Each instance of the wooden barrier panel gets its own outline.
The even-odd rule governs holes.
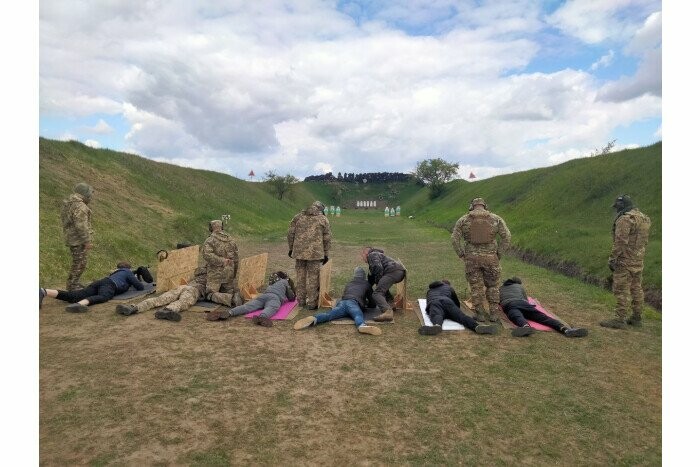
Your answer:
[[[260,289],[265,285],[267,264],[268,260],[268,253],[261,254],[245,258],[240,261],[238,276],[238,284],[242,295],[245,300],[250,300],[254,298],[258,295]]]
[[[414,310],[413,304],[409,300],[407,295],[407,291],[406,278],[400,282],[396,284],[396,295],[394,299],[394,304],[397,309],[408,310]]]
[[[331,277],[332,259],[329,259],[327,263],[321,266],[320,270],[319,291],[319,297],[318,308],[333,308],[334,300],[330,297],[331,281]]]
[[[156,294],[170,290],[190,281],[193,277],[198,264],[199,249],[199,245],[194,245],[189,247],[167,251],[166,254],[159,255],[159,261],[157,266],[156,279]]]

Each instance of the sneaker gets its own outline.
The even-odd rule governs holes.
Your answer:
[[[293,327],[296,330],[300,330],[309,327],[314,326],[316,323],[316,318],[312,316],[311,316],[300,319],[296,322]]]
[[[515,337],[525,337],[533,334],[537,331],[535,329],[529,326],[525,326],[521,327],[518,327],[512,330],[512,336]]]
[[[155,319],[161,319],[178,322],[182,319],[181,314],[175,311],[165,308],[155,312]]]
[[[609,328],[618,329],[626,329],[627,325],[625,321],[619,318],[611,318],[613,319],[606,320],[599,322],[600,326]]]
[[[259,325],[265,327],[272,327],[273,323],[271,319],[266,317],[259,316],[255,316],[252,320],[254,324]]]
[[[421,326],[418,331],[420,335],[436,335],[441,333],[442,331],[442,326],[440,325],[434,325],[430,326],[424,325],[426,326]]]
[[[636,327],[641,327],[642,325],[642,320],[641,315],[634,315],[634,313],[631,317],[626,320],[626,324]]]
[[[126,316],[130,316],[130,315],[138,313],[138,311],[135,305],[127,305],[119,304],[117,305],[116,306],[116,312],[119,314]]]
[[[43,300],[47,294],[45,289],[44,288],[40,288],[39,291],[39,306],[40,310],[42,308]]]
[[[67,306],[66,306],[65,310],[69,312],[78,313],[83,313],[88,311],[88,307],[87,305],[83,305],[79,303],[74,303]]]
[[[475,329],[476,334],[497,334],[499,330],[499,326],[495,324],[491,324],[487,325],[483,324],[478,324]]]
[[[318,309],[318,305],[308,305],[307,304],[306,309],[310,311],[316,310]]]
[[[568,337],[584,337],[588,335],[588,330],[584,328],[569,328],[564,331],[565,336]]]
[[[382,332],[380,328],[375,326],[371,326],[364,324],[363,324],[357,327],[359,333],[374,335],[381,335]]]

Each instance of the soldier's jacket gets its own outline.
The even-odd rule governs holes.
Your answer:
[[[611,254],[611,258],[615,260],[617,264],[629,266],[642,266],[647,246],[651,222],[648,216],[647,216],[634,207],[633,209],[621,215],[615,222],[613,237],[613,245]]]
[[[486,210],[476,208],[460,218],[456,223],[452,233],[452,246],[459,257],[474,255],[485,255],[501,253],[508,248],[511,238],[511,234],[502,218]],[[500,236],[500,243],[496,241],[496,236]]]
[[[205,297],[206,292],[207,276],[207,271],[206,267],[199,267],[195,270],[193,279],[187,283],[187,285],[196,288],[198,292],[198,296],[201,298]]]
[[[76,193],[72,193],[68,198],[64,200],[61,212],[61,220],[65,238],[65,244],[68,246],[77,246],[92,242],[92,237],[93,233],[91,225],[91,210],[84,201],[82,196]]]
[[[332,236],[328,219],[322,213],[317,207],[313,205],[295,216],[290,223],[288,230],[287,237],[289,249],[292,251],[292,258],[300,260],[320,260],[329,255]]]
[[[383,250],[374,248],[376,249],[370,249],[367,255],[367,260],[369,267],[370,275],[369,279],[370,283],[376,284],[383,275],[397,271],[406,271],[405,267],[398,261],[385,255]]]
[[[209,273],[223,270],[225,266],[225,259],[233,259],[233,264],[234,278],[237,274],[239,262],[238,248],[234,240],[227,232],[221,231],[216,231],[211,234],[204,243],[202,249],[202,256],[206,264]]]

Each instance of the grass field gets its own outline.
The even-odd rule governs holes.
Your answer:
[[[40,314],[40,460],[42,465],[251,465],[374,465],[378,464],[563,465],[660,465],[661,457],[661,317],[647,308],[643,329],[620,332],[599,327],[596,322],[612,314],[614,299],[608,291],[505,257],[502,276],[520,275],[531,294],[569,323],[590,328],[589,337],[571,340],[553,332],[517,339],[502,331],[498,336],[478,336],[469,332],[447,333],[436,337],[418,336],[419,321],[413,313],[399,313],[394,324],[382,325],[382,337],[359,335],[352,326],[327,325],[295,332],[291,322],[276,322],[273,328],[256,327],[243,318],[211,323],[198,313],[185,312],[180,324],[155,320],[151,312],[126,318],[114,313],[114,303],[95,306],[83,315],[65,313],[63,303],[47,298]],[[409,297],[420,298],[430,280],[448,277],[464,299],[467,290],[462,265],[452,250],[447,231],[401,217],[385,219],[381,213],[347,212],[333,219],[333,288],[336,298],[357,263],[360,246],[371,244],[402,260],[408,269]],[[243,237],[238,245],[243,256],[269,251],[269,269],[293,270],[293,262],[286,255],[285,229],[272,227],[263,237]]]

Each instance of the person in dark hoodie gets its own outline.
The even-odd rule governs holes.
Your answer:
[[[537,331],[529,325],[528,320],[543,324],[556,330],[568,337],[585,337],[588,333],[587,329],[583,328],[570,328],[559,321],[537,310],[536,307],[528,302],[527,294],[519,277],[512,277],[504,282],[502,287],[499,288],[500,300],[500,304],[508,317],[518,327],[512,330],[513,337],[522,337],[530,335]]]
[[[293,282],[284,271],[278,271],[271,274],[268,281],[268,286],[263,293],[259,295],[245,304],[219,312],[215,311],[208,313],[206,318],[211,321],[220,320],[225,320],[229,318],[244,315],[260,309],[263,310],[261,314],[253,318],[253,324],[260,325],[266,327],[272,327],[273,325],[271,318],[279,309],[286,300],[293,301],[296,297],[296,293]]]
[[[363,249],[362,254],[363,260],[369,264],[369,282],[376,285],[372,297],[382,313],[374,319],[380,322],[393,320],[393,310],[386,300],[392,285],[401,282],[406,276],[406,268],[398,261],[385,255],[383,250],[367,246]]]
[[[440,281],[435,281],[430,284],[426,295],[427,307],[426,311],[433,325],[419,327],[419,334],[424,335],[435,335],[442,332],[442,326],[444,319],[450,319],[479,334],[496,334],[500,327],[496,324],[480,324],[475,320],[461,311],[458,296],[448,280],[444,279]]]
[[[326,313],[319,313],[313,316],[306,317],[297,321],[294,326],[294,330],[300,330],[312,326],[328,322],[335,319],[339,319],[349,317],[355,322],[358,332],[365,334],[377,335],[381,335],[381,329],[375,326],[366,325],[364,319],[363,310],[367,308],[373,303],[372,298],[372,287],[366,278],[365,272],[362,267],[355,267],[353,278],[346,286],[341,299],[332,310]]]
[[[46,296],[72,303],[66,307],[66,311],[73,312],[88,312],[88,306],[106,302],[112,299],[114,296],[126,292],[131,285],[137,290],[143,290],[145,285],[137,278],[128,262],[122,261],[117,264],[117,269],[107,277],[101,279],[90,284],[86,288],[73,291],[68,291],[53,289],[40,288],[40,307],[43,300]]]

